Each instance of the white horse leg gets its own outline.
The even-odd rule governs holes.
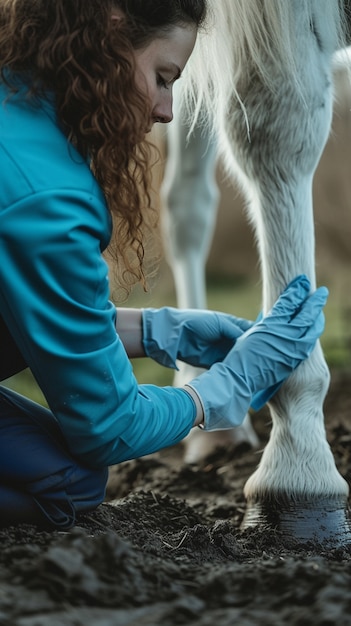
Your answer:
[[[161,193],[163,199],[164,213],[163,223],[164,229],[165,254],[173,274],[178,306],[182,308],[207,308],[205,267],[213,235],[219,195],[215,174],[217,152],[215,142],[209,139],[208,133],[199,125],[187,139],[189,128],[180,114],[176,112],[174,121],[169,126],[167,137],[168,153]],[[195,463],[208,455],[216,448],[246,442],[255,448],[258,444],[258,438],[252,427],[249,416],[246,417],[242,426],[232,430],[204,433],[198,429],[193,429],[184,442],[185,451],[184,462]],[[199,374],[201,370],[182,363],[178,363],[179,369],[174,378],[174,386],[181,386]]]
[[[332,109],[332,55],[337,44],[335,25],[339,17],[337,0],[280,0],[276,3],[263,0],[248,3],[244,0],[211,0],[216,31],[212,53],[207,48],[200,58],[206,71],[208,61],[222,45],[225,52],[243,42],[241,52],[232,56],[232,73],[238,77],[236,86],[245,106],[250,126],[250,141],[242,111],[234,95],[229,103],[214,101],[218,118],[220,144],[227,159],[228,169],[237,173],[249,200],[250,217],[255,226],[261,262],[263,283],[263,308],[267,311],[290,280],[299,273],[306,273],[315,289],[314,236],[312,197],[312,179],[329,132]],[[273,425],[269,442],[264,451],[259,467],[246,483],[245,490],[248,506],[244,526],[263,525],[272,527],[303,540],[315,539],[336,545],[351,540],[351,529],[347,508],[348,486],[337,470],[325,433],[323,413],[323,401],[329,385],[329,373],[319,343],[312,355],[284,384],[270,403]],[[261,29],[269,27],[272,14],[276,24],[285,29],[282,38],[258,37],[257,18],[261,20]],[[212,85],[221,85],[220,67],[225,64],[222,55],[212,77]],[[236,65],[244,58],[247,65],[239,76]],[[295,63],[299,82],[294,81],[291,62]],[[247,18],[249,11],[256,21]],[[261,67],[256,63],[261,54]],[[284,55],[285,46],[290,53]]]
[[[215,142],[210,140],[208,135],[200,123],[187,141],[189,129],[177,105],[177,98],[174,100],[175,117],[167,129],[167,157],[161,191],[164,209],[163,219],[165,247],[165,254],[174,277],[177,301],[178,306],[182,308],[207,308],[206,289],[205,268],[214,230],[219,194],[215,176],[217,153]]]
[[[300,1],[293,2],[295,10],[296,59],[303,89],[304,102],[294,87],[282,77],[276,93],[252,90],[247,95],[247,112],[252,125],[252,144],[244,143],[237,133],[233,132],[233,143],[241,157],[241,165],[251,190],[251,215],[256,225],[262,268],[264,295],[264,310],[268,309],[287,283],[297,274],[306,272],[315,288],[313,208],[312,206],[312,184],[313,176],[329,131],[332,111],[331,60],[327,0],[313,0],[312,23],[304,21]],[[351,540],[351,531],[347,511],[348,485],[338,472],[326,438],[322,406],[329,382],[329,373],[319,344],[309,360],[299,368],[270,403],[273,425],[269,442],[264,451],[259,467],[247,482],[245,492],[248,504],[244,527],[268,522],[303,539],[327,540],[336,543]]]

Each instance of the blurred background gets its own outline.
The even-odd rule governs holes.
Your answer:
[[[344,68],[340,67],[336,72],[336,95],[332,131],[317,171],[314,183],[314,204],[316,247],[316,271],[318,284],[328,286],[330,294],[326,310],[326,329],[321,341],[330,368],[351,368],[351,80]],[[221,194],[214,237],[207,264],[208,307],[252,319],[256,318],[261,306],[261,287],[258,260],[251,229],[246,219],[243,200],[237,188],[225,181],[220,165],[216,174]],[[156,279],[152,279],[147,294],[137,287],[123,306],[156,307],[164,305],[176,305],[175,292],[172,273],[166,261],[162,259]],[[173,372],[145,359],[137,359],[133,364],[138,381],[163,385],[172,384]],[[44,399],[28,371],[6,380],[7,385],[44,404]],[[155,169],[156,187],[161,183],[163,166],[161,161]],[[164,153],[161,137],[160,142],[161,153]]]

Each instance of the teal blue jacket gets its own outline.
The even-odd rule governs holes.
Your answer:
[[[5,85],[0,85],[0,303],[1,379],[13,374],[13,362],[21,361],[30,368],[44,395],[51,410],[58,420],[73,455],[94,467],[107,466],[175,444],[187,435],[195,419],[195,406],[189,395],[181,389],[138,384],[123,345],[115,329],[116,309],[110,300],[108,270],[102,254],[109,242],[111,234],[111,221],[104,197],[86,162],[69,143],[57,124],[54,105],[47,100],[32,105],[21,93],[6,100],[8,94]]]

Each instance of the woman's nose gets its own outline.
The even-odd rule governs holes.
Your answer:
[[[159,122],[160,123],[167,123],[171,122],[173,118],[172,103],[172,97],[168,97],[170,98],[165,99],[161,102],[157,103],[157,104],[153,110],[152,115],[153,119],[153,123]]]

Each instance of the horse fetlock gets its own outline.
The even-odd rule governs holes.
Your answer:
[[[302,432],[300,438],[294,438],[292,434],[285,432],[280,436],[272,435],[264,451],[258,468],[245,484],[244,494],[248,502],[256,502],[270,500],[281,499],[281,494],[289,494],[289,499],[309,501],[315,498],[347,498],[349,491],[348,484],[338,471],[329,446],[322,431],[315,437],[312,432]]]

